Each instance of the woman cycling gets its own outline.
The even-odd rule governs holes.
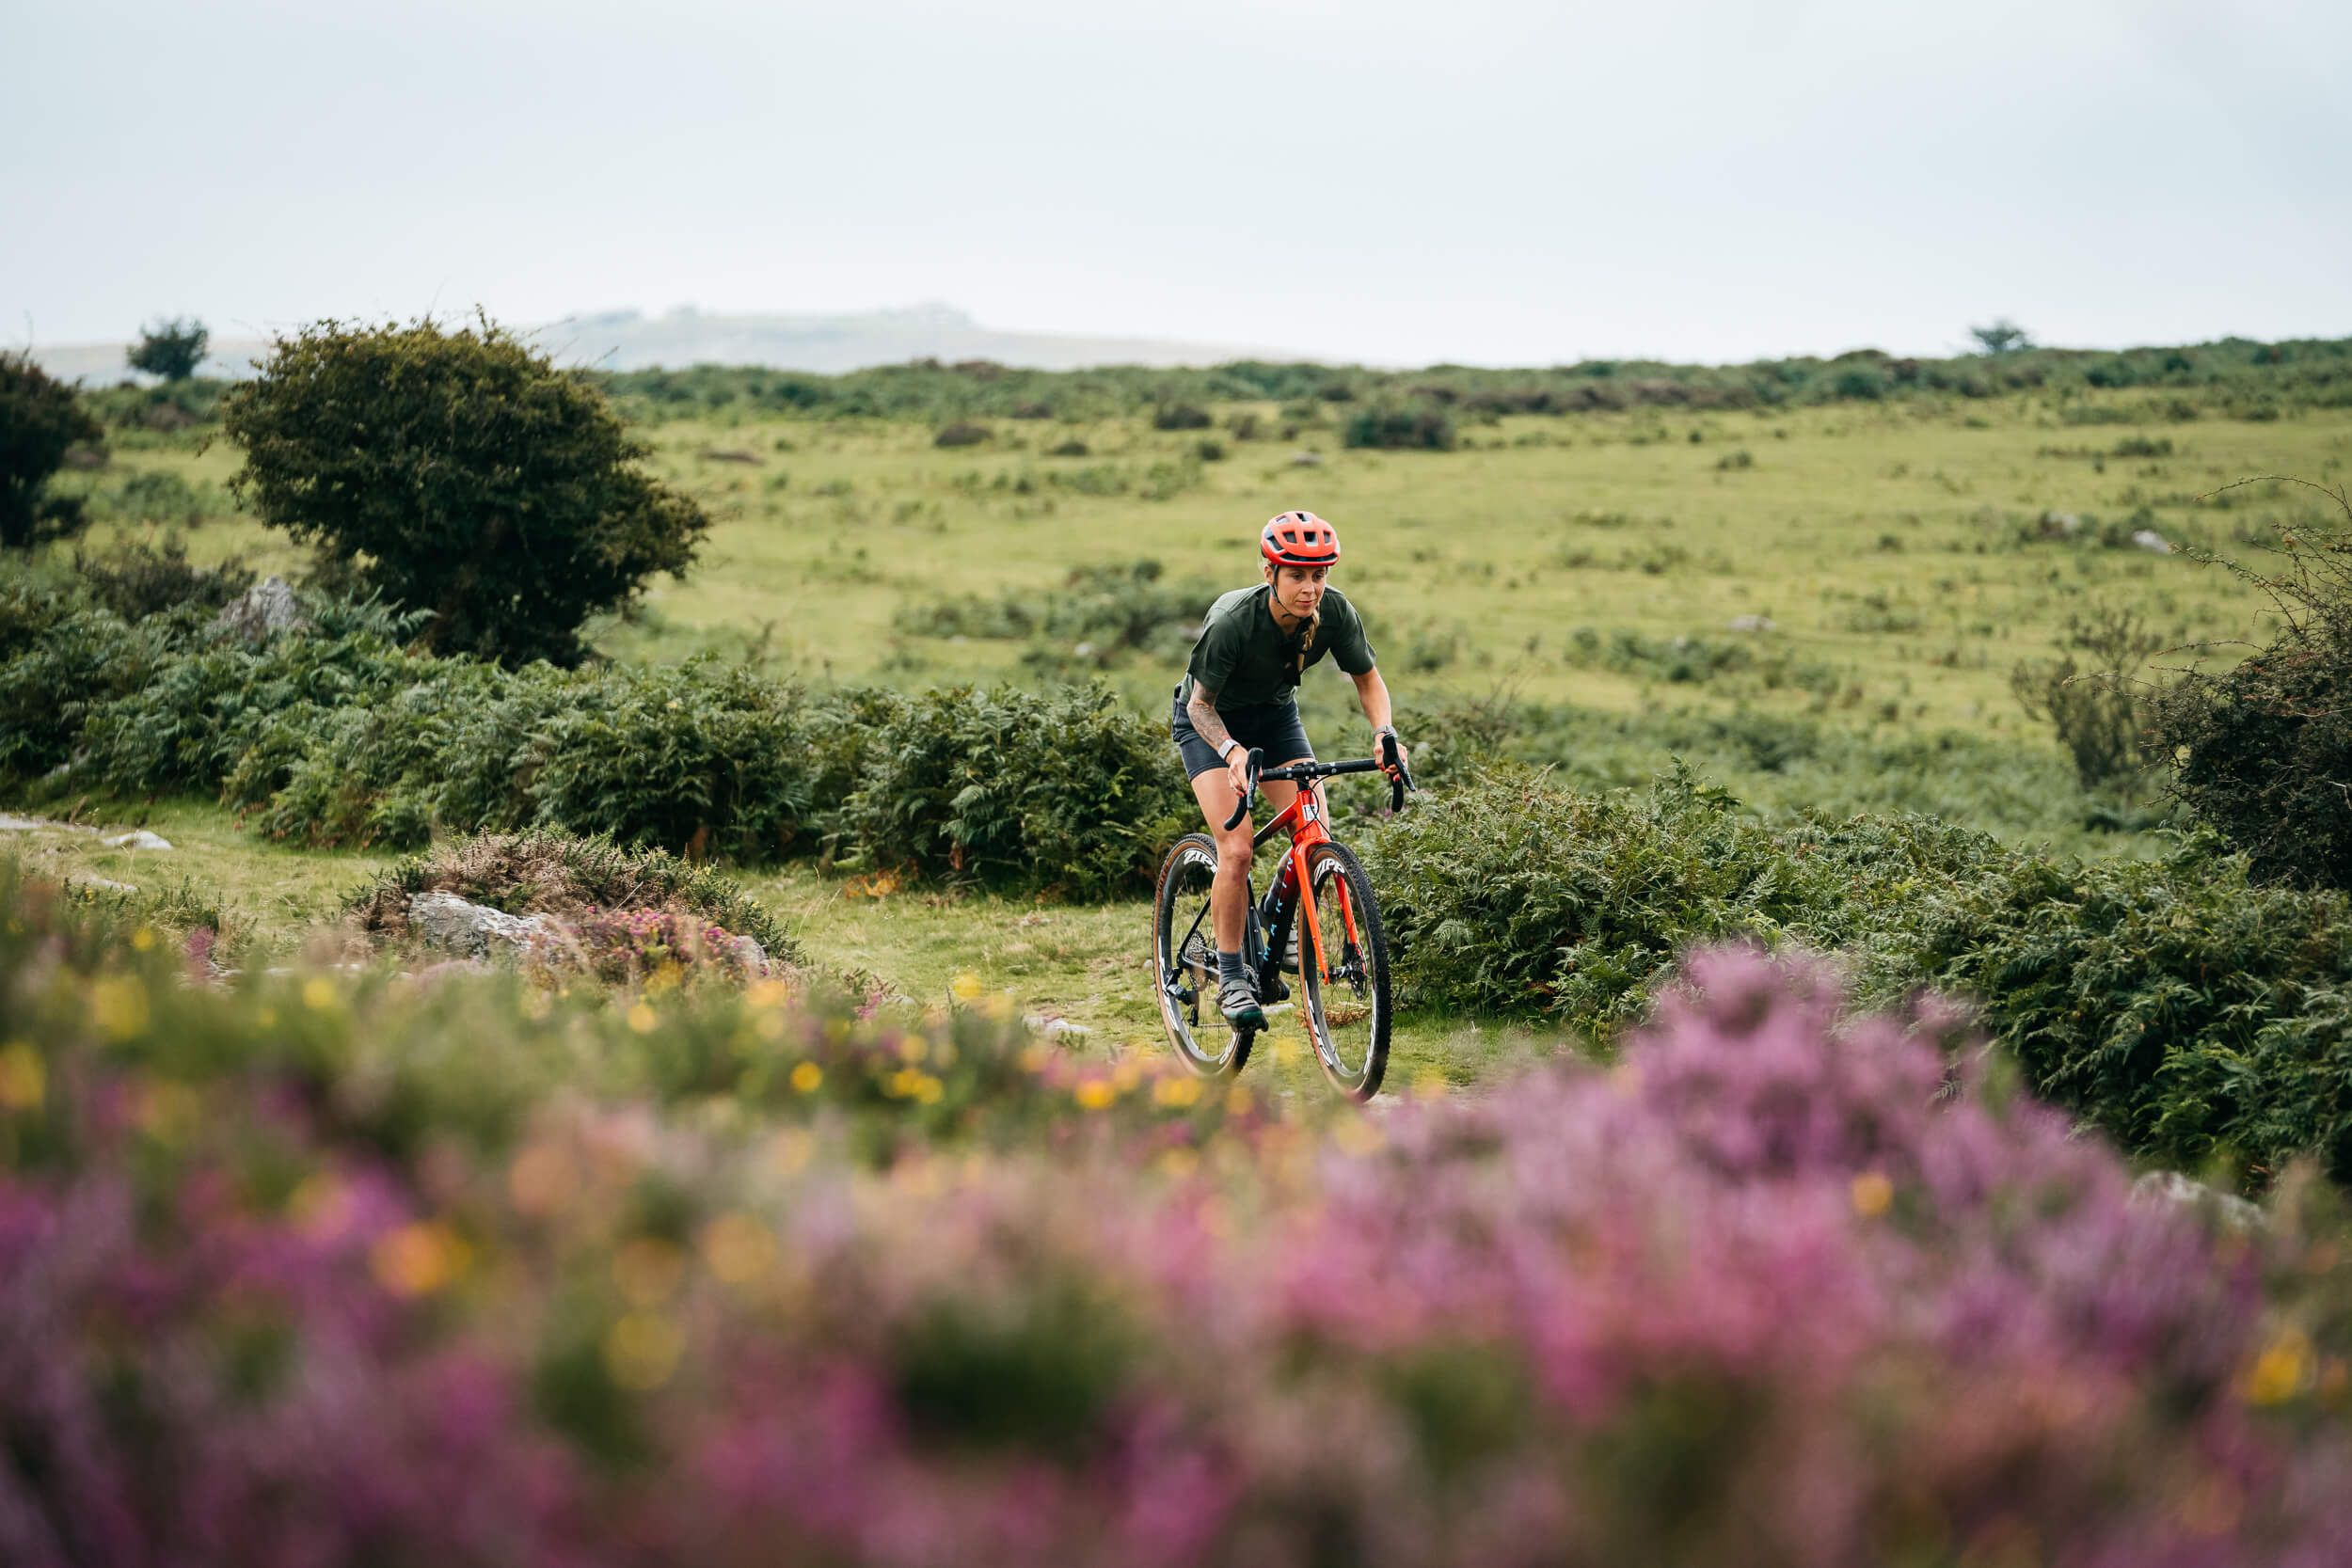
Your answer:
[[[1219,854],[1210,902],[1219,973],[1218,1006],[1228,1021],[1262,1028],[1264,1021],[1255,984],[1241,957],[1254,824],[1247,817],[1226,830],[1248,787],[1247,753],[1259,749],[1269,767],[1313,759],[1293,695],[1305,671],[1329,653],[1355,683],[1362,709],[1378,740],[1394,736],[1390,696],[1354,606],[1326,580],[1341,551],[1335,530],[1313,513],[1292,510],[1270,519],[1260,535],[1264,582],[1222,594],[1212,606],[1173,703],[1172,734]],[[1291,804],[1298,786],[1292,782],[1267,781],[1262,790],[1277,813]]]

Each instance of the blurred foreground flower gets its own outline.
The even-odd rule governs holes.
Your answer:
[[[1204,1085],[1159,1059],[1078,1060],[973,1008],[913,1028],[857,1018],[852,1001],[677,992],[649,1033],[592,1000],[521,1014],[512,979],[356,989],[306,1008],[299,978],[227,991],[181,984],[175,956],[46,929],[30,907],[0,944],[1,1560],[15,1565],[548,1564],[1391,1564],[2025,1562],[2182,1568],[2336,1563],[2352,1528],[2344,1360],[2352,1343],[2352,1246],[2332,1191],[2290,1180],[2249,1230],[2191,1204],[2135,1201],[2124,1164],[2047,1110],[1952,1071],[1933,1021],[1845,1020],[1829,974],[1741,953],[1700,955],[1613,1072],[1566,1059],[1484,1093],[1275,1115],[1248,1086]]]

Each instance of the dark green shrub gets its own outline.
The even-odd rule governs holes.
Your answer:
[[[1004,687],[950,689],[906,700],[874,733],[860,782],[842,807],[844,863],[1008,888],[1033,888],[1080,899],[1131,894],[1148,886],[1164,848],[1199,816],[1163,727],[1125,713],[1105,689],[1048,694]]]
[[[984,425],[969,421],[959,420],[945,425],[936,430],[932,444],[937,448],[951,449],[978,445],[991,439],[991,431]]]
[[[79,499],[46,495],[45,486],[75,444],[101,441],[103,431],[79,403],[72,388],[52,378],[24,353],[0,353],[0,548],[24,549],[47,540],[72,536],[86,524]]]
[[[209,484],[199,486],[168,469],[145,469],[128,476],[104,499],[106,510],[118,518],[194,528],[219,510],[225,510],[218,491]]]
[[[2149,657],[2164,646],[2164,639],[2151,632],[2132,609],[2109,605],[2095,608],[2087,615],[2070,615],[2064,644],[2070,651],[2056,661],[2028,661],[2014,667],[2011,689],[2028,717],[2050,724],[2074,763],[2079,784],[2090,791],[2127,779],[2141,768],[2147,687],[2138,674]],[[2077,663],[2075,651],[2090,656],[2088,665]]]
[[[652,846],[698,858],[716,853],[755,862],[773,860],[794,849],[814,808],[803,698],[798,688],[769,681],[743,668],[723,668],[707,656],[680,667],[610,671],[570,703],[550,711],[532,731],[534,821],[578,832],[604,834],[626,846]]]
[[[321,847],[411,848],[427,843],[439,817],[440,797],[455,732],[468,717],[497,705],[511,679],[500,667],[468,660],[435,660],[422,679],[370,701],[303,715],[308,728],[300,751],[281,771],[249,781],[241,769],[231,772],[227,789],[232,798],[259,806],[253,820],[269,836]]]
[[[277,789],[341,707],[370,705],[420,678],[432,665],[403,648],[405,622],[381,610],[336,625],[323,619],[313,635],[278,636],[253,648],[232,641],[179,647],[108,702],[91,705],[80,739],[86,753],[76,771],[91,782],[135,792],[223,789],[235,803],[259,804]]]
[[[319,548],[361,585],[434,617],[426,633],[436,650],[470,653],[516,666],[537,657],[566,664],[583,656],[578,630],[586,615],[633,602],[652,573],[684,571],[709,522],[699,507],[636,467],[649,449],[629,435],[598,390],[485,321],[477,331],[445,332],[432,322],[368,328],[322,322],[278,342],[259,375],[223,397],[223,421],[246,458],[231,485],[263,520]]]
[[[1444,409],[1426,404],[1412,405],[1382,405],[1363,407],[1348,420],[1343,441],[1348,448],[1449,451],[1455,447],[1457,436],[1453,419]]]
[[[1175,432],[1207,429],[1213,424],[1212,416],[1204,409],[1191,404],[1177,404],[1162,405],[1154,409],[1152,421],[1154,430]]]
[[[2022,856],[1925,919],[1912,977],[1883,976],[1881,994],[1923,978],[1979,1000],[1985,1028],[2021,1063],[2036,1091],[2095,1122],[2126,1148],[2179,1168],[2222,1163],[2249,1185],[2261,1185],[2296,1154],[2317,1153],[2338,1181],[2352,1181],[2352,908],[2341,893],[2249,885],[2246,863],[2193,843],[2158,861],[2081,862]]]
[[[234,556],[216,567],[198,566],[189,561],[183,542],[176,536],[166,536],[159,546],[134,538],[103,554],[87,555],[76,548],[72,566],[98,603],[126,621],[137,621],[184,606],[199,611],[215,611],[243,594],[255,580],[255,575]]]
[[[160,621],[135,626],[78,596],[20,580],[0,587],[0,777],[20,783],[40,778],[71,759],[89,713],[139,689],[173,662],[171,634]]]
[[[168,382],[183,382],[191,378],[206,354],[210,333],[200,321],[190,318],[165,320],[142,328],[139,342],[125,353],[128,367],[158,376]]]
[[[512,673],[496,700],[456,716],[440,764],[441,778],[434,809],[437,819],[456,830],[512,832],[539,824],[538,786],[549,748],[548,734],[558,715],[581,711],[601,698],[606,689],[591,677],[538,662]]]
[[[1732,937],[1840,953],[1864,1006],[1889,1006],[1930,985],[1967,1000],[2038,1093],[2099,1124],[2127,1148],[2178,1166],[2221,1163],[2248,1185],[2261,1185],[2295,1154],[2317,1153],[2339,1180],[2352,1180],[2352,909],[2344,893],[2251,885],[2247,863],[2208,837],[2182,843],[2158,861],[2085,861],[2007,848],[1988,837],[1918,816],[1759,825],[1726,797],[1677,770],[1643,794],[1578,795],[1536,773],[1502,768],[1430,798],[1358,840],[1377,884],[1399,977],[1414,999],[1493,1014],[1555,1017],[1606,1037],[1643,1009],[1688,946]]]
[[[1643,793],[1575,794],[1534,770],[1502,768],[1447,794],[1427,796],[1362,842],[1401,979],[1416,1000],[1485,1012],[1551,1016],[1604,1034],[1639,1016],[1685,947],[1738,937],[1836,948],[1858,942],[1889,942],[1888,911],[1902,907],[1897,890],[1957,882],[2005,854],[1992,838],[1920,818],[1864,819],[1832,828],[1803,824],[1774,831],[1748,816],[1731,797],[1678,767]]]
[[[2284,623],[2269,645],[2225,673],[2190,669],[2153,703],[2153,727],[2161,753],[2172,759],[2171,789],[2176,798],[2246,854],[2256,879],[2352,889],[2352,533],[2322,526],[2292,526],[2280,532],[2286,567],[2270,575],[2233,564],[2231,569],[2265,590]],[[2337,497],[2349,520],[2352,507]]]

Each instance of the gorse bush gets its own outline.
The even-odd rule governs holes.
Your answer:
[[[257,376],[223,396],[223,428],[245,453],[231,488],[265,521],[317,547],[356,584],[432,617],[425,629],[433,646],[519,665],[538,657],[569,665],[584,655],[578,629],[587,615],[632,603],[653,573],[685,571],[709,521],[696,503],[652,479],[638,465],[650,449],[628,434],[599,390],[485,321],[478,330],[446,332],[431,322],[368,328],[322,322],[278,342]]]
[[[1676,774],[1643,794],[1580,795],[1531,771],[1503,769],[1426,800],[1359,842],[1377,886],[1399,979],[1416,999],[1495,1014],[1551,1018],[1607,1037],[1643,1012],[1690,944],[1732,938],[1839,953],[1866,998],[1888,1004],[1930,984],[1967,999],[2040,1093],[2103,1127],[2126,1148],[2179,1164],[2226,1165],[2234,1179],[2260,1186],[2297,1154],[2318,1154],[2340,1181],[2352,1180],[2352,931],[2341,895],[2249,884],[2247,862],[2194,842],[2155,862],[2087,862],[2006,847],[1989,837],[1918,816],[1759,824],[1723,793]]]
[[[12,1023],[0,1066],[0,1367],[8,1383],[10,1561],[187,1564],[816,1565],[1355,1563],[1977,1561],[2030,1542],[2050,1561],[2274,1568],[2328,1561],[2352,1527],[2352,1462],[2342,1389],[2352,1337],[2352,1236],[2327,1189],[2293,1184],[2246,1233],[2189,1205],[2141,1201],[2113,1151],[1947,1065],[1897,1019],[1840,1022],[1835,986],[1740,955],[1704,959],[1613,1075],[1566,1060],[1481,1096],[1322,1127],[1146,1061],[1078,1064],[978,1009],[911,1025],[769,984],[621,1007],[498,980],[261,975],[232,990],[183,983],[171,958],[0,872],[0,992]]]
[[[2232,566],[2266,592],[2283,623],[2271,643],[2226,672],[2189,669],[2153,703],[2153,733],[2173,766],[2171,789],[2180,800],[2245,852],[2258,878],[2352,889],[2352,806],[2344,785],[2352,777],[2352,530],[2305,524],[2280,531],[2284,569],[2267,574]],[[2352,524],[2352,503],[2334,494],[2346,524]]]

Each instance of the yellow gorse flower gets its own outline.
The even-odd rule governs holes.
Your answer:
[[[654,1313],[631,1312],[616,1320],[604,1337],[603,1351],[607,1370],[616,1385],[635,1392],[650,1392],[669,1381],[684,1353],[685,1338],[681,1329],[667,1318]]]
[[[1850,1203],[1855,1214],[1867,1218],[1874,1218],[1884,1213],[1892,1203],[1893,1184],[1887,1177],[1877,1171],[1867,1171],[1854,1176],[1850,1184]]]
[[[371,1269],[378,1282],[396,1294],[414,1297],[436,1293],[450,1285],[463,1270],[469,1259],[469,1249],[450,1227],[437,1221],[409,1223],[388,1232],[377,1240],[370,1253]]]
[[[28,1042],[16,1041],[0,1051],[0,1108],[19,1112],[38,1110],[45,1101],[46,1073],[43,1060]]]
[[[2249,1402],[2259,1405],[2279,1404],[2296,1396],[2302,1388],[2312,1370],[2312,1353],[2311,1341],[2301,1329],[2288,1328],[2280,1333],[2263,1352],[2246,1376],[2245,1396]]]

